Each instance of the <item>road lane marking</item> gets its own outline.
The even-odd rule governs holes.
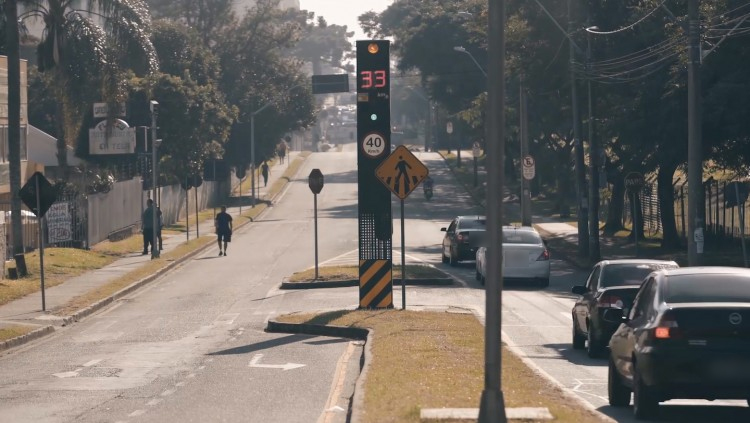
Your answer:
[[[337,405],[338,399],[341,397],[346,376],[346,369],[350,360],[356,349],[356,344],[353,342],[349,342],[346,349],[338,361],[334,375],[332,384],[328,399],[324,407],[324,412],[317,421],[319,423],[328,423],[332,421],[336,415],[346,410]]]
[[[103,360],[101,359],[95,359],[83,364],[83,367],[90,367],[99,363]]]
[[[164,391],[163,391],[160,395],[164,397],[171,395],[176,392],[175,391],[174,389],[168,389]]]
[[[284,371],[300,368],[307,366],[304,364],[291,363],[279,364],[260,364],[259,362],[263,355],[264,354],[256,354],[249,363],[248,367],[255,368],[259,368],[280,369]]]
[[[214,322],[214,324],[222,324],[231,325],[236,319],[239,315],[239,313],[227,313],[218,317]]]
[[[136,410],[129,414],[129,417],[136,417],[142,415],[146,413],[146,410]]]
[[[157,405],[164,400],[161,399],[159,398],[155,398],[151,400],[146,404],[149,406],[153,406]]]

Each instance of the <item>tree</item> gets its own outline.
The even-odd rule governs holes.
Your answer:
[[[329,25],[321,15],[317,20],[317,25],[306,23],[303,30],[303,35],[299,41],[291,50],[291,55],[304,61],[312,63],[313,71],[313,75],[318,75],[323,73],[321,66],[322,63],[327,63],[333,67],[348,70],[351,68],[344,65],[343,60],[351,56],[352,45],[349,40],[355,33],[348,31],[346,26],[333,25]],[[309,13],[309,19],[313,19],[313,14]]]
[[[124,100],[125,93],[123,68],[131,69],[138,75],[146,75],[156,71],[158,65],[155,52],[149,38],[151,21],[145,3],[140,0],[91,0],[92,12],[76,8],[81,3],[74,0],[48,0],[44,2],[28,2],[23,18],[40,17],[44,23],[44,33],[37,49],[39,71],[51,74],[53,94],[57,102],[56,119],[58,126],[58,163],[67,174],[67,146],[77,140],[82,130],[82,123],[93,102],[102,100],[113,104]]]
[[[148,0],[154,18],[161,18],[179,22],[196,31],[204,45],[208,46],[220,41],[224,30],[234,22],[236,18],[232,10],[233,0]]]
[[[16,0],[6,0],[3,4],[5,35],[5,41],[4,46],[6,51],[8,63],[8,73],[7,77],[8,89],[8,126],[9,166],[9,183],[11,194],[11,227],[13,243],[13,255],[23,254],[23,238],[21,208],[21,201],[19,195],[21,183],[20,149],[21,145],[20,122],[21,99],[20,84],[20,67],[18,13]]]

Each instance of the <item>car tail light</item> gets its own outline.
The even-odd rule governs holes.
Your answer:
[[[537,261],[546,261],[550,259],[550,254],[548,250],[546,248],[540,255],[537,259]]]
[[[621,298],[615,295],[608,294],[604,294],[598,301],[599,307],[608,308],[614,308],[621,309],[624,307],[624,303]]]
[[[682,337],[682,333],[674,316],[671,312],[667,312],[660,318],[657,326],[652,329],[652,336],[656,339],[677,339]]]
[[[469,241],[469,234],[467,233],[458,233],[457,238],[458,242],[464,243],[468,243]]]

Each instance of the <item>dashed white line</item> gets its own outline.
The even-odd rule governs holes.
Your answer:
[[[149,406],[153,406],[157,405],[163,401],[163,400],[159,398],[155,398],[151,400],[146,404]]]
[[[89,367],[97,364],[101,362],[103,360],[101,359],[95,359],[83,364],[83,367]]]
[[[136,417],[142,415],[146,413],[146,410],[136,410],[129,414],[130,417]]]

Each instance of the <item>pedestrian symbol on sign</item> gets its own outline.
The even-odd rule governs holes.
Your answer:
[[[428,170],[405,146],[399,146],[392,154],[388,156],[384,162],[376,169],[376,176],[395,194],[402,199],[406,198],[428,175]]]

